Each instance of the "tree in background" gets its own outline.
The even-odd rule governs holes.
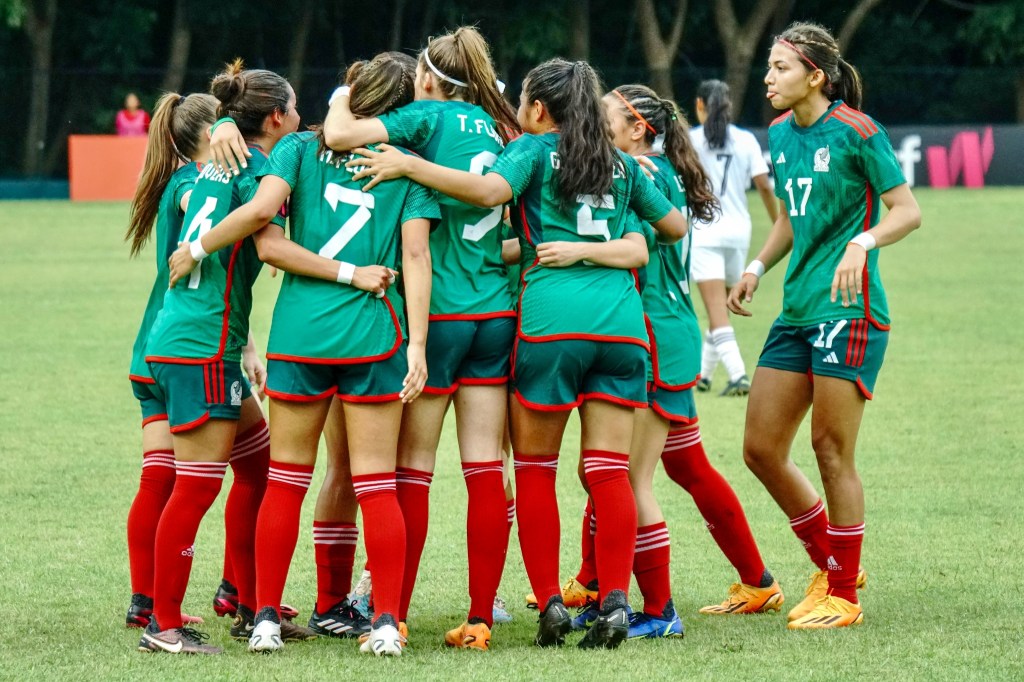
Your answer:
[[[676,0],[675,7],[669,26],[668,36],[663,36],[658,14],[654,0],[636,0],[636,17],[650,77],[650,86],[664,98],[674,99],[673,68],[680,48],[688,5],[687,0]]]
[[[3,0],[1,7],[9,25],[24,30],[31,47],[30,63],[32,71],[28,113],[28,124],[25,134],[25,142],[22,169],[26,176],[37,176],[41,174],[43,154],[46,146],[46,134],[49,115],[51,76],[52,70],[54,24],[57,16],[57,0]]]
[[[978,6],[973,15],[962,28],[961,34],[968,44],[975,46],[988,63],[1005,66],[1013,78],[1016,98],[1016,119],[1018,123],[1024,123],[1024,0],[1010,0],[992,5]]]

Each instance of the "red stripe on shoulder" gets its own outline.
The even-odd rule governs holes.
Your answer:
[[[783,122],[789,118],[793,114],[792,110],[790,110],[776,118],[770,123],[770,127]]]
[[[865,128],[862,124],[847,117],[841,110],[837,108],[832,115],[833,118],[844,123],[854,129],[862,139],[866,139],[870,136]]]
[[[849,115],[851,119],[859,121],[864,124],[864,125],[870,134],[875,134],[878,130],[877,124],[868,116],[862,112],[849,106],[844,103],[839,108],[843,110],[843,112]]]

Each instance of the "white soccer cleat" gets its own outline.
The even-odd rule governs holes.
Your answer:
[[[360,653],[372,653],[377,656],[401,656],[403,639],[398,628],[390,624],[385,624],[371,630],[368,638],[360,646]]]
[[[280,624],[268,619],[260,621],[255,625],[249,640],[249,650],[252,652],[263,652],[268,653],[280,650],[284,647],[283,641],[281,635],[281,628]]]

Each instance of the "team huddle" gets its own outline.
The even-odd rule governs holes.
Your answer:
[[[526,74],[517,111],[504,97],[483,37],[467,26],[430,41],[417,58],[391,51],[350,67],[322,126],[299,133],[295,94],[284,77],[235,62],[212,80],[210,94],[164,94],[153,117],[144,171],[132,207],[128,236],[136,255],[155,230],[157,275],[133,351],[130,378],[144,418],[142,479],[127,521],[132,597],[126,624],[144,629],[139,648],[147,652],[218,654],[182,609],[198,528],[230,465],[234,477],[226,500],[223,580],[213,601],[218,615],[233,615],[230,634],[258,653],[319,636],[358,639],[361,652],[399,656],[412,637],[407,626],[428,525],[430,488],[445,415],[452,404],[467,495],[468,606],[465,620],[443,636],[449,647],[488,650],[495,623],[510,619],[497,594],[515,524],[538,618],[537,646],[560,646],[571,631],[582,630],[581,648],[615,648],[626,639],[681,637],[685,627],[672,601],[668,529],[652,488],[657,462],[691,496],[739,578],[725,598],[700,613],[723,616],[781,610],[784,593],[764,562],[736,495],[705,455],[694,398],[721,360],[729,376],[723,395],[749,395],[743,458],[787,516],[816,567],[804,599],[787,614],[792,630],[859,625],[864,502],[853,458],[857,431],[885,352],[889,322],[876,249],[904,238],[921,220],[884,129],[860,111],[860,79],[825,28],[795,23],[774,40],[765,77],[768,100],[783,113],[768,130],[776,200],[756,140],[729,122],[728,91],[718,81],[703,84],[696,104],[703,126],[691,131],[677,105],[642,84],[605,89],[588,63],[552,59]],[[560,526],[555,481],[563,433],[574,407],[581,418],[580,480],[587,494],[579,571],[563,585],[559,575]],[[772,328],[752,380],[746,374],[727,312],[745,315],[762,275],[789,254],[782,311]],[[328,462],[312,520],[318,593],[306,627],[282,597],[322,436]],[[263,366],[248,329],[253,285],[264,262],[283,272]],[[797,428],[813,405],[812,438],[828,506],[788,456]],[[752,180],[775,224],[758,256],[743,270],[750,229],[744,191]],[[707,306],[710,328],[703,340],[691,295],[691,271]],[[352,587],[359,513],[367,561],[357,592]],[[634,612],[626,597],[634,575],[644,600]],[[269,397],[269,429],[258,395]]]

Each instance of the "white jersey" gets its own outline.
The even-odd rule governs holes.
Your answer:
[[[752,133],[730,124],[724,148],[710,149],[701,126],[690,130],[691,140],[721,204],[721,216],[711,224],[697,224],[692,232],[692,247],[718,247],[749,248],[751,225],[746,193],[753,177],[769,173],[758,142]]]

